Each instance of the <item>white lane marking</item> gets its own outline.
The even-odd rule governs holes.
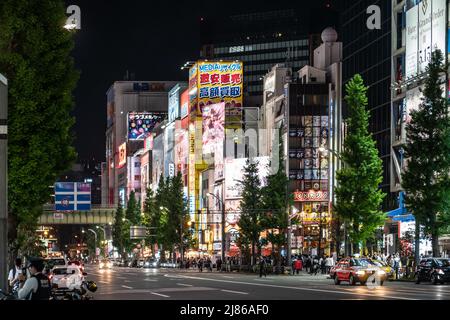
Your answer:
[[[149,279],[144,279],[144,281],[151,282],[156,282],[159,280]]]
[[[177,283],[177,285],[189,287],[193,287],[193,285],[180,283]]]
[[[271,282],[274,280],[266,279],[253,279],[256,281],[267,281]]]
[[[372,294],[367,293],[367,294],[363,293],[351,292],[331,290],[319,289],[308,288],[294,287],[277,285],[271,284],[255,283],[236,281],[205,278],[194,277],[190,276],[183,276],[183,278],[189,279],[210,281],[221,282],[229,283],[244,284],[255,286],[261,286],[295,290],[319,292],[332,293],[348,295],[353,295],[366,296],[380,298],[387,298],[403,300],[421,300],[417,299],[402,297],[400,297],[385,295],[380,296]]]
[[[234,277],[228,276],[223,276],[221,277],[227,278],[234,279]]]
[[[104,281],[98,281],[99,283],[104,284],[110,284],[108,282]]]
[[[121,287],[129,289],[133,289],[133,288],[128,286],[122,285]]]
[[[168,298],[171,296],[166,295],[153,292],[150,292],[150,294],[151,294],[164,297]]]
[[[237,291],[227,290],[222,289],[221,291],[231,293],[242,294],[246,295],[249,293],[245,292],[241,292]]]

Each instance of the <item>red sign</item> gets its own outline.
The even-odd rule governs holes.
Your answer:
[[[328,201],[328,192],[326,191],[317,191],[312,190],[308,191],[304,191],[294,192],[294,201],[299,202],[320,201]]]

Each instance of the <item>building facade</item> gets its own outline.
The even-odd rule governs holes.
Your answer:
[[[362,0],[356,1],[342,0],[344,10],[340,13],[341,23],[341,39],[343,43],[343,84],[347,83],[355,74],[359,73],[368,87],[368,105],[370,113],[369,130],[373,135],[383,164],[383,181],[380,186],[383,191],[387,193],[383,203],[383,210],[388,211],[397,207],[397,194],[391,192],[391,87],[391,61],[392,47],[391,36],[392,32],[391,19],[391,3],[398,0],[389,1],[381,0],[376,1],[370,0]],[[381,10],[381,30],[368,30],[367,25],[367,8],[372,5],[378,5]],[[346,112],[344,103],[344,118]]]
[[[143,140],[147,133],[153,129],[154,125],[167,118],[168,102],[168,93],[176,83],[168,81],[117,81],[107,91],[107,119],[106,142],[106,168],[103,188],[107,189],[106,204],[117,205],[120,201],[125,204],[130,191],[135,188],[135,177],[128,179],[128,173],[135,170],[140,161],[132,157],[136,151],[143,147]]]
[[[209,59],[239,60],[244,62],[245,94],[251,97],[261,97],[263,90],[262,78],[276,63],[282,63],[296,71],[309,62],[314,48],[320,44],[320,34],[324,23],[336,20],[334,13],[326,7],[308,10],[294,6],[283,10],[252,12],[235,15],[222,15],[218,17],[204,17],[201,26],[201,38],[202,44],[201,57]],[[252,106],[257,100],[251,98],[248,102]]]

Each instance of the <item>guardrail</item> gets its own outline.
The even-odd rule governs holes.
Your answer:
[[[91,206],[91,210],[95,210],[110,209],[117,209],[118,206],[116,205],[106,205],[96,204],[92,204]],[[56,211],[55,208],[55,204],[46,204],[44,205],[43,206],[43,210],[46,211]]]

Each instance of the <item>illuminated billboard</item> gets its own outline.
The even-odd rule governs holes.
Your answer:
[[[426,67],[430,61],[432,52],[438,49],[445,53],[446,49],[447,16],[446,11],[446,4],[447,0],[427,0],[420,3],[410,9],[406,12],[406,69],[405,67],[406,79],[425,72]]]
[[[189,90],[185,90],[181,95],[180,118],[182,119],[186,117],[189,113]]]
[[[190,103],[190,113],[200,116],[204,107],[222,102],[225,102],[225,111],[227,127],[241,127],[241,123],[243,99],[243,66],[242,62],[214,62],[200,61],[190,69],[189,91]]]
[[[144,140],[147,135],[152,132],[155,126],[166,118],[167,113],[163,112],[132,112],[128,114],[128,140]]]
[[[224,129],[225,121],[225,116],[224,111],[225,103],[217,103],[219,104],[210,105],[203,108],[203,135],[202,139],[203,147],[203,154],[211,154],[217,152],[217,146],[221,147],[223,153],[223,144],[225,137]]]
[[[126,147],[126,143],[123,143],[123,144],[119,146],[118,155],[118,168],[119,168],[123,167],[126,163],[127,155]]]
[[[181,104],[181,90],[185,89],[187,85],[183,84],[177,84],[169,91],[168,96],[168,119],[169,123],[173,122],[174,121],[181,116],[180,108]]]
[[[244,168],[246,165],[247,158],[239,158],[237,159],[227,159],[225,162],[225,199],[238,199],[242,198],[242,184],[239,182],[243,180],[244,173]],[[270,157],[258,157],[253,160],[258,163],[258,176],[262,187],[266,184],[266,178],[269,173]]]
[[[87,211],[91,210],[91,183],[71,182],[57,182],[54,187],[55,193],[55,211]]]

